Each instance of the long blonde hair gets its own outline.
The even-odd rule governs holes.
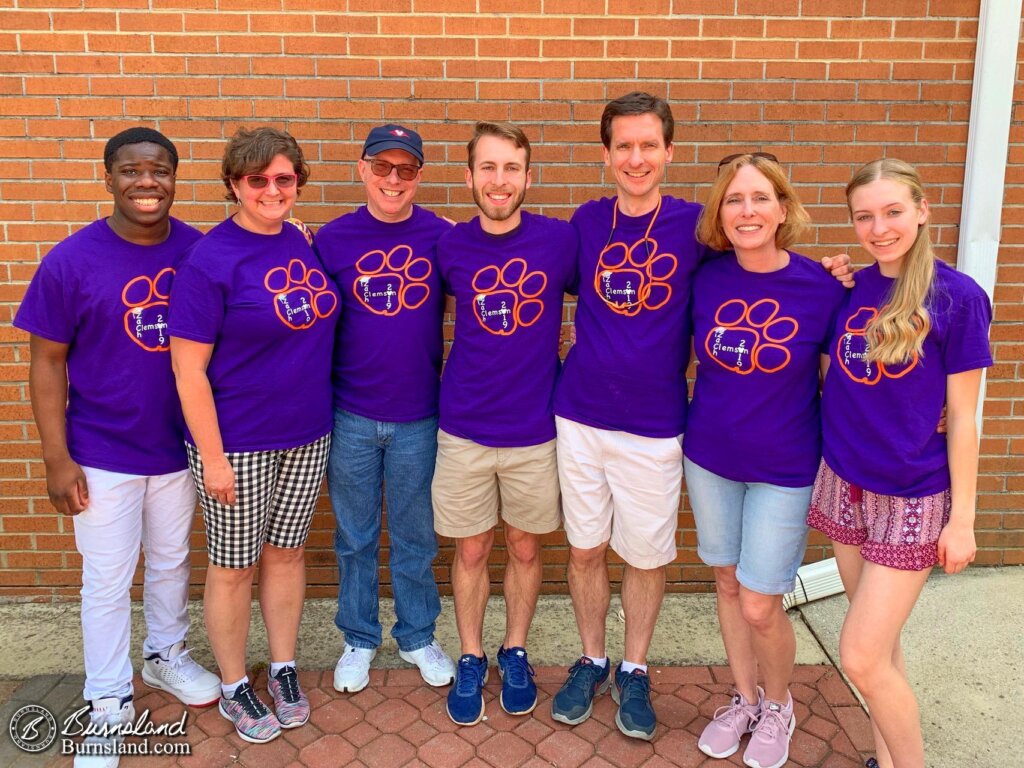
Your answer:
[[[928,220],[919,226],[915,241],[902,259],[900,271],[885,303],[867,327],[868,359],[874,362],[893,365],[905,363],[922,354],[924,340],[932,326],[926,304],[932,289],[935,273],[935,257],[931,244]],[[881,179],[886,179],[903,184],[908,188],[915,207],[920,208],[925,197],[920,177],[914,168],[902,160],[887,158],[871,162],[858,170],[846,188],[848,206],[852,194],[856,189]]]

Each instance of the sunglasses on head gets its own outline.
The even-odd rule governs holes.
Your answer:
[[[240,177],[253,189],[263,189],[267,187],[272,179],[277,189],[287,189],[295,186],[297,179],[297,175],[293,173],[286,173],[270,176],[263,174],[252,174]]]
[[[764,159],[777,164],[779,163],[778,158],[773,154],[762,152],[752,152],[748,153],[738,153],[729,155],[721,159],[718,164],[719,169],[737,159],[747,155]]]
[[[396,172],[400,180],[410,181],[415,179],[420,170],[420,166],[411,164],[394,164],[382,159],[368,158],[363,158],[368,164],[373,174],[379,177],[389,177],[393,168]]]

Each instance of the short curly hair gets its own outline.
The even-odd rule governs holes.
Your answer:
[[[269,166],[276,156],[283,155],[291,162],[297,177],[297,188],[304,186],[310,176],[310,169],[296,140],[289,133],[267,126],[251,129],[239,128],[226,145],[222,160],[222,180],[227,190],[226,199],[232,202],[239,202],[231,185],[247,175],[260,173]]]

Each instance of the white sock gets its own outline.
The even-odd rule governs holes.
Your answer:
[[[648,669],[646,664],[637,664],[623,660],[621,664],[621,671],[626,674],[630,673],[634,670],[638,669],[647,674]]]
[[[221,688],[223,697],[227,699],[232,699],[237,690],[240,686],[249,682],[248,676],[247,675],[234,683],[226,684],[222,682]]]
[[[607,657],[594,657],[583,654],[588,659],[595,665],[601,668],[607,667],[608,661]]]
[[[284,668],[289,666],[291,667],[295,667],[295,660],[289,660],[291,661],[279,662],[272,662],[270,666],[270,677],[276,677],[279,672]]]

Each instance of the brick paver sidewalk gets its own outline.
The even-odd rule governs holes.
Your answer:
[[[742,765],[742,750],[725,761],[707,759],[696,747],[697,736],[717,707],[727,703],[730,679],[727,667],[660,667],[650,670],[659,724],[654,740],[649,743],[623,736],[614,725],[615,705],[607,694],[596,700],[592,718],[574,728],[551,721],[549,702],[567,673],[559,666],[536,669],[540,700],[535,712],[525,717],[511,717],[502,711],[496,697],[501,688],[498,674],[492,674],[485,691],[487,719],[475,727],[458,728],[445,713],[445,689],[433,689],[423,684],[416,669],[372,670],[370,687],[355,695],[337,694],[332,687],[332,671],[299,674],[313,708],[310,723],[262,746],[241,741],[215,708],[190,711],[186,740],[193,746],[191,756],[123,757],[122,768],[162,768],[168,766],[214,768],[238,764],[254,768],[345,766],[387,767],[428,766],[435,768],[512,768],[520,766],[608,766],[633,767]],[[867,716],[832,666],[797,666],[792,692],[799,724],[792,741],[789,765],[803,767],[860,768],[872,744]],[[136,679],[136,711],[149,710],[153,723],[179,721],[183,707],[169,695],[150,689]],[[255,681],[256,690],[267,702],[265,671]],[[71,766],[71,758],[56,758],[50,765]]]

